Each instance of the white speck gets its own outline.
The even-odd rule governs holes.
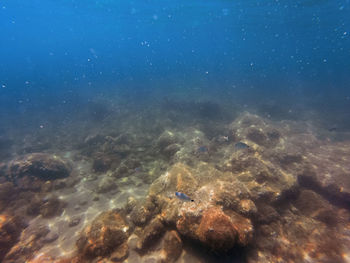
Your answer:
[[[254,63],[252,62],[251,61],[250,66],[254,66]]]
[[[323,62],[326,63],[327,61],[327,59],[323,59]]]
[[[6,88],[6,85],[4,84],[3,83],[1,87],[3,88]]]
[[[347,35],[347,32],[344,32],[343,35]]]
[[[25,83],[27,86],[30,82],[29,81],[25,81]]]
[[[45,127],[42,125],[38,126],[42,129]]]
[[[208,70],[207,72],[206,70],[205,74],[209,74]]]

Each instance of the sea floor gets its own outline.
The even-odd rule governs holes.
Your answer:
[[[188,102],[167,100],[162,103],[140,109],[95,105],[74,117],[60,118],[57,122],[36,116],[23,118],[22,127],[9,126],[1,133],[0,141],[0,262],[8,262],[193,262],[350,262],[350,131],[337,129],[312,111],[302,116],[280,115],[276,119],[273,112],[268,113],[248,108],[226,108],[214,102]],[[185,199],[176,197],[175,192],[185,193]]]

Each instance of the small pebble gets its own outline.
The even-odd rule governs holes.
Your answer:
[[[43,240],[44,243],[50,243],[56,240],[59,236],[56,232],[49,232],[45,237]]]
[[[69,222],[68,226],[71,227],[77,226],[80,222],[81,218],[79,217],[75,217],[73,218],[69,221]]]

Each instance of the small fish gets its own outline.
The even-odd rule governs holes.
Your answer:
[[[200,153],[204,153],[209,151],[208,147],[206,146],[200,146],[199,148],[198,146],[197,152]]]
[[[183,193],[179,192],[175,192],[175,196],[181,200],[185,201],[189,201],[193,202],[195,201],[190,198],[190,197]]]
[[[246,144],[242,142],[238,142],[234,145],[235,149],[246,149],[250,147]]]

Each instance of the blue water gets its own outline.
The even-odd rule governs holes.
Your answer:
[[[331,109],[337,109],[334,114],[347,114],[350,104],[350,0],[333,1],[323,0],[288,1],[252,0],[237,1],[169,0],[117,1],[108,0],[96,1],[62,0],[34,1],[5,0],[0,3],[0,24],[1,32],[0,55],[0,109],[2,113],[10,114],[27,112],[31,110],[44,111],[57,107],[70,109],[97,96],[110,96],[117,93],[125,95],[129,99],[141,103],[146,99],[180,95],[185,97],[189,94],[193,99],[204,97],[228,98],[242,105],[254,105],[273,100],[275,104],[300,105],[317,109],[321,108],[326,104]]]
[[[0,200],[0,243],[9,247],[0,250],[0,262],[11,247],[15,249],[8,262],[23,262],[38,254],[62,258],[66,249],[73,254],[81,242],[80,253],[89,254],[90,247],[99,257],[101,242],[112,242],[105,247],[114,248],[115,239],[109,237],[111,233],[127,232],[115,215],[119,230],[107,216],[107,228],[94,225],[91,232],[97,246],[88,237],[76,242],[99,213],[121,207],[136,221],[125,228],[137,235],[147,229],[144,243],[154,243],[148,254],[164,254],[157,243],[164,230],[176,229],[183,239],[184,252],[179,262],[244,262],[243,257],[255,255],[272,262],[299,262],[303,261],[342,262],[350,258],[347,243],[349,230],[350,118],[350,0],[16,0],[0,0]],[[235,209],[244,215],[245,219],[234,219],[244,226],[244,241],[251,233],[254,240],[245,247],[238,228],[230,223]],[[137,258],[139,242],[132,238],[128,262],[141,262]],[[227,254],[206,253],[204,246],[226,248],[226,240],[233,249]],[[6,214],[24,219],[25,225],[14,227]],[[173,189],[195,202],[186,203],[175,199]],[[50,173],[63,168],[65,177],[54,181]],[[56,212],[51,219],[45,218],[45,211]],[[156,224],[145,222],[160,218],[165,222]],[[43,232],[46,224],[50,232],[49,241]],[[26,224],[34,229],[20,235]],[[154,182],[155,187],[147,198],[149,186]],[[31,262],[54,262],[48,258]],[[176,235],[167,241],[176,245]],[[188,211],[176,207],[188,204]],[[247,223],[251,217],[255,230]],[[48,181],[40,174],[46,172]]]

